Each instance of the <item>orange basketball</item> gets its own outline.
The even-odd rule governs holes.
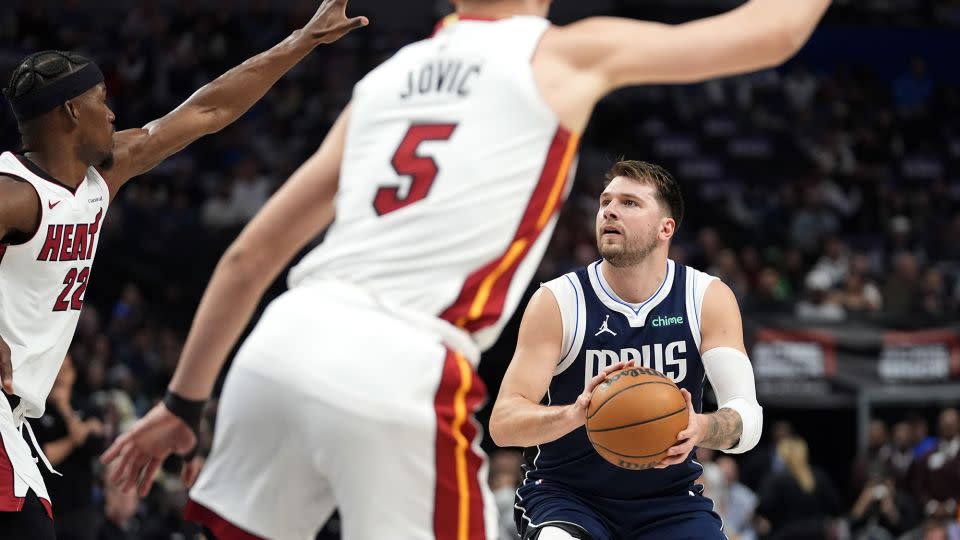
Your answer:
[[[687,427],[689,417],[683,396],[672,380],[656,370],[639,367],[632,367],[613,373],[594,390],[587,412],[586,426],[588,437],[598,453],[609,462],[621,468],[639,470],[664,458],[668,449],[677,443],[676,435]]]

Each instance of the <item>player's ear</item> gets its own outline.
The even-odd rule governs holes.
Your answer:
[[[670,217],[666,217],[662,220],[661,227],[661,235],[663,235],[664,239],[668,240],[672,238],[676,230],[676,222],[674,218]]]
[[[72,123],[77,124],[79,123],[79,109],[80,105],[76,100],[72,99],[64,102],[63,107],[65,113]]]

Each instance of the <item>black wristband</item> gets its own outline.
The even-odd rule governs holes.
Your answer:
[[[199,429],[204,407],[207,400],[190,400],[182,397],[169,390],[168,390],[163,399],[163,403],[170,412],[184,421],[196,435]]]

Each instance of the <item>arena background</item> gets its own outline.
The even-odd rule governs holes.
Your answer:
[[[757,493],[766,520],[746,518],[743,532],[727,528],[731,537],[751,538],[751,528],[782,525],[784,510],[805,505],[769,495],[788,469],[775,454],[776,441],[792,435],[807,441],[819,489],[834,490],[839,503],[812,510],[825,536],[875,538],[959,536],[955,501],[960,499],[960,441],[955,406],[960,399],[960,74],[960,0],[849,0],[836,2],[806,47],[782,68],[690,86],[648,86],[616,92],[599,104],[584,136],[576,184],[537,279],[543,281],[596,258],[591,227],[603,171],[619,156],[662,163],[681,180],[689,210],[671,256],[725,279],[740,301],[767,429],[758,449],[738,459],[743,484]],[[314,150],[349,97],[352,84],[403,45],[425,37],[449,7],[444,0],[353,0],[350,13],[369,15],[372,26],[316,51],[289,74],[240,121],[220,133],[201,140],[122,190],[109,212],[96,267],[72,353],[79,373],[71,397],[75,410],[104,420],[104,436],[92,436],[61,465],[65,479],[50,479],[61,538],[180,538],[196,532],[177,518],[184,494],[174,474],[167,475],[145,501],[128,500],[103,488],[95,459],[108,441],[162,396],[201,293],[221,252],[272,191]],[[136,127],[169,111],[199,86],[249,56],[270,46],[308,19],[318,1],[153,2],[72,0],[7,3],[0,15],[0,71],[5,81],[18,59],[38,49],[72,49],[94,58],[104,71],[118,128]],[[730,0],[557,0],[550,18],[560,24],[603,13],[676,23],[728,9],[741,2]],[[517,317],[480,366],[492,398],[512,353]],[[895,479],[899,520],[893,524],[880,503],[865,504],[877,478]],[[12,149],[20,142],[9,106],[0,109],[0,148]],[[515,481],[513,454],[499,453],[497,486]],[[66,434],[56,418],[43,418],[38,433],[48,442]],[[734,501],[721,474],[707,488]],[[270,298],[283,290],[283,276],[270,290]],[[336,521],[320,537],[336,538]]]

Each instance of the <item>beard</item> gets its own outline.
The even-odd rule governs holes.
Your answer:
[[[619,244],[603,244],[601,235],[598,233],[597,245],[600,255],[611,265],[618,268],[636,265],[645,260],[657,246],[657,238],[656,231],[652,231],[647,237],[638,235],[633,237],[623,235],[624,241]]]

